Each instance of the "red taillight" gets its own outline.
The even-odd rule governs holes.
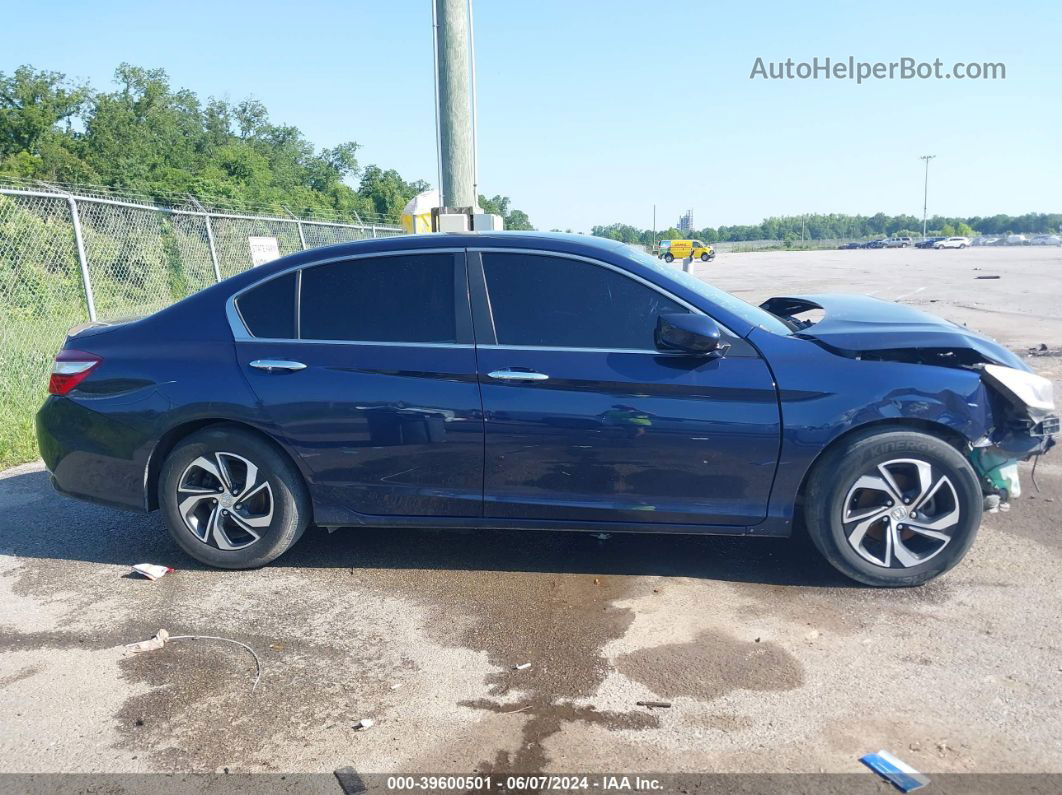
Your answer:
[[[65,395],[71,391],[89,375],[96,366],[102,362],[102,358],[94,354],[69,349],[60,351],[55,357],[48,387],[48,393],[55,395]]]

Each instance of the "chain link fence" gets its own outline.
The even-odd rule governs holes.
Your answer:
[[[393,224],[360,224],[207,210],[192,198],[185,207],[169,207],[90,195],[73,195],[48,185],[33,189],[0,187],[0,413],[0,467],[37,457],[31,419],[43,398],[51,363],[70,326],[89,320],[106,320],[151,313],[207,286],[253,266],[250,238],[265,238],[280,256],[313,247],[404,233]]]

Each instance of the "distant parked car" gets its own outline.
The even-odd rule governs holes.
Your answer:
[[[1006,237],[1006,245],[1028,245],[1030,240],[1023,234],[1011,234]]]
[[[839,248],[842,250],[853,249],[862,249],[865,245],[863,242],[853,241],[842,244]]]
[[[986,246],[999,245],[1003,240],[997,236],[978,236],[971,241],[971,246]]]
[[[884,241],[884,248],[905,248],[913,245],[913,240],[909,237],[904,236],[902,237],[894,237]]]
[[[1052,235],[1044,234],[1042,235],[1036,235],[1029,241],[1030,245],[1051,246],[1062,246],[1062,238],[1058,235]]]
[[[969,239],[965,237],[948,237],[936,242],[933,247],[936,249],[963,249],[969,246]]]
[[[933,248],[937,242],[944,240],[946,238],[939,236],[929,237],[922,240],[915,244],[916,248],[924,249]]]
[[[886,239],[879,239],[877,240],[870,241],[863,247],[871,249],[880,249],[886,247]]]

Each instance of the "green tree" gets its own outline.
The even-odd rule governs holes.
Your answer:
[[[419,193],[428,190],[430,186],[424,181],[407,182],[393,169],[386,171],[375,165],[370,165],[364,171],[358,193],[372,203],[374,211],[385,216],[393,217],[398,215],[409,200]]]
[[[511,201],[509,197],[497,195],[489,199],[481,194],[479,198],[479,206],[484,212],[502,216],[505,230],[526,231],[534,229],[527,214],[523,211],[510,209]]]
[[[253,98],[234,103],[212,98],[203,101],[191,91],[173,88],[165,71],[122,63],[114,73],[114,91],[94,91],[57,73],[21,66],[10,75],[0,73],[0,174],[70,183],[88,183],[144,193],[163,200],[194,194],[207,202],[266,208],[276,212],[336,215],[346,218],[383,216],[393,222],[411,197],[431,187],[422,180],[407,181],[396,171],[374,166],[359,170],[358,145],[352,141],[318,151],[295,126],[274,123],[263,103]],[[507,229],[532,229],[526,213],[510,208],[508,197],[495,196],[501,205]]]

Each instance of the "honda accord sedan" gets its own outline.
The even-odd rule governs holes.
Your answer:
[[[617,242],[579,236],[493,233],[393,237],[309,250],[251,269],[140,320],[73,329],[55,360],[47,399],[37,416],[39,446],[56,488],[64,494],[141,511],[160,510],[177,545],[204,564],[233,569],[262,566],[290,549],[308,526],[549,529],[784,537],[804,531],[830,563],[850,578],[880,587],[920,584],[956,565],[973,543],[985,509],[1018,496],[1017,462],[1048,451],[1059,428],[1051,384],[999,343],[906,306],[853,295],[777,296],[758,308]]]

